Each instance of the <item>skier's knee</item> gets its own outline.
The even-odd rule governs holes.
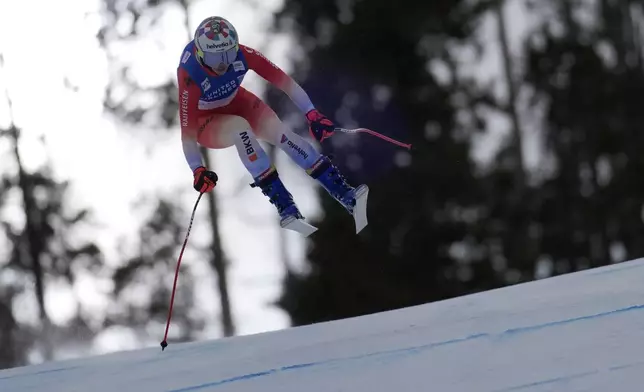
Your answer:
[[[249,129],[238,133],[236,136],[235,143],[241,160],[249,172],[255,177],[263,172],[270,167],[270,161],[268,156],[256,139],[254,135]]]
[[[312,166],[314,162],[318,159],[320,155],[313,146],[300,136],[290,131],[282,133],[279,142],[278,147],[290,156],[298,165],[304,169],[307,169]]]

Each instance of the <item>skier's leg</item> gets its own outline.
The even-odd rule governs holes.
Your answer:
[[[254,180],[253,187],[258,186],[276,208],[283,221],[290,217],[303,218],[293,200],[292,196],[285,187],[265,151],[259,143],[255,135],[250,128],[250,124],[242,117],[234,115],[220,114],[216,121],[217,128],[211,131],[213,140],[217,140],[220,145],[234,145],[243,164]]]
[[[246,120],[238,116],[234,116],[239,120],[237,125],[229,131],[237,151],[240,159],[254,179],[271,168],[271,163],[270,159],[265,151],[259,143],[250,128],[250,126]]]
[[[224,149],[234,145],[234,135],[236,130],[240,129],[244,129],[248,127],[248,122],[241,117],[213,111],[206,113],[199,117],[199,127],[195,132],[197,140],[200,145],[210,149]]]
[[[245,118],[259,139],[274,145],[283,151],[313,178],[319,181],[325,190],[340,203],[351,213],[355,204],[355,188],[349,185],[336,166],[332,164],[330,158],[319,153],[312,145],[303,138],[296,134],[280,120],[276,113],[262,100],[250,91],[240,88],[239,92],[227,110]]]
[[[272,110],[266,112],[258,126],[258,134],[262,135],[262,139],[282,150],[295,163],[304,170],[310,169],[323,156],[314,147],[314,146],[302,137],[293,132],[287,125],[282,122]]]
[[[297,165],[306,170],[313,166],[316,161],[320,158],[321,154],[317,152],[313,145],[308,142],[303,138],[296,134],[280,120],[276,113],[262,100],[250,91],[240,88],[238,94],[230,105],[230,109],[233,113],[243,117],[249,122],[251,128],[259,140],[264,141],[277,147],[284,151]]]
[[[254,106],[262,108],[261,115],[258,120],[250,121],[251,125],[256,127],[263,139],[281,149],[297,164],[321,184],[326,191],[351,213],[356,202],[356,189],[350,185],[337,167],[331,161],[329,157],[319,153],[312,145],[302,137],[296,134],[280,120],[273,110],[261,101]]]
[[[213,149],[227,148],[234,145],[243,164],[254,179],[253,187],[259,187],[264,195],[268,196],[270,202],[275,205],[281,218],[281,227],[297,231],[305,235],[311,234],[316,228],[302,221],[303,217],[294,202],[292,196],[285,187],[266,153],[259,144],[247,120],[241,116],[232,114],[230,106],[208,112],[200,118],[199,127],[196,131],[197,140],[202,146]]]
[[[303,138],[290,130],[271,110],[272,115],[265,115],[261,125],[262,133],[269,143],[274,144],[287,154],[292,160],[307,172],[310,176],[318,181],[326,191],[347,209],[352,214],[355,203],[355,188],[350,185],[337,167],[332,163],[330,158],[317,152],[312,145]]]
[[[270,202],[275,205],[283,222],[292,217],[299,219],[303,218],[295,203],[291,194],[282,182],[276,169],[271,163],[267,155],[257,140],[253,132],[249,129],[237,133],[234,140],[240,157],[253,177],[255,182],[250,186],[261,188],[263,194],[267,196]]]

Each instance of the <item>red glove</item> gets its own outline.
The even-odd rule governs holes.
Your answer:
[[[318,142],[322,142],[323,140],[332,136],[335,130],[335,125],[327,117],[320,113],[317,109],[314,109],[306,113],[306,117],[309,123],[309,128],[311,136],[315,138]]]
[[[201,193],[206,193],[212,191],[216,185],[218,178],[217,174],[215,172],[206,170],[202,165],[193,171],[194,179],[194,184],[193,182],[194,189]]]

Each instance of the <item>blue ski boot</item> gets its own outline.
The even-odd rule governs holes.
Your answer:
[[[337,167],[333,165],[329,157],[323,155],[316,162],[307,172],[310,176],[318,181],[332,197],[336,200],[352,215],[356,204],[356,189],[348,184],[346,180]]]
[[[282,225],[284,228],[286,222],[295,219],[303,219],[303,218],[292,197],[279,177],[278,173],[274,167],[272,167],[254,179],[255,181],[250,187],[259,187],[262,191],[262,193],[268,197],[271,204],[275,205],[280,216]]]

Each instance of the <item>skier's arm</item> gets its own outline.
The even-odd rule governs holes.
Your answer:
[[[200,150],[196,140],[182,132],[181,136],[183,152],[185,157],[186,161],[193,172],[199,167],[203,165]]]
[[[314,106],[307,94],[298,83],[276,65],[269,60],[257,50],[243,45],[240,45],[248,64],[249,68],[255,71],[260,76],[287,94],[297,107],[305,114],[314,109]]]
[[[244,52],[249,68],[253,70],[263,78],[287,94],[300,110],[306,117],[309,123],[309,129],[312,136],[320,142],[327,138],[331,137],[334,133],[335,126],[332,121],[315,109],[308,95],[299,84],[281,69],[256,50],[240,44],[240,47]]]
[[[198,104],[200,90],[196,84],[192,81],[184,69],[179,68],[177,72],[178,81],[179,107],[179,114],[181,130],[181,138],[183,151],[186,161],[193,172],[202,165],[202,159],[199,147],[196,138]]]

